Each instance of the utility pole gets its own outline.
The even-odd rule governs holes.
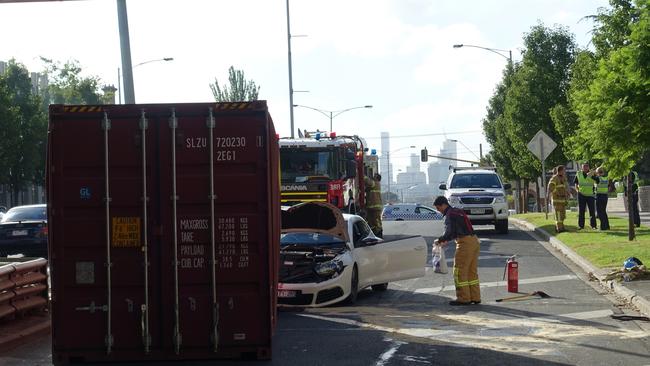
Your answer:
[[[287,22],[287,29],[288,51],[288,64],[289,86],[290,112],[290,125],[291,133],[290,135],[293,140],[294,136],[294,110],[293,95],[292,72],[292,65],[291,42],[290,17],[289,0],[286,0]]]
[[[125,104],[135,104],[134,86],[129,37],[128,21],[126,5],[126,0],[117,0],[118,21],[120,37],[120,42],[122,65],[122,69],[124,89],[124,98]]]

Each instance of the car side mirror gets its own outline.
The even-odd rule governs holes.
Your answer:
[[[441,190],[445,190],[447,189],[446,184],[441,184],[437,187]]]
[[[346,162],[346,178],[355,178],[357,175],[357,163],[353,160],[349,160],[347,161]]]
[[[369,236],[361,240],[362,247],[363,246],[370,246],[378,244],[381,240],[378,238],[373,236]]]
[[[512,187],[510,183],[507,183],[503,185],[504,190],[508,190],[512,188],[510,187]]]

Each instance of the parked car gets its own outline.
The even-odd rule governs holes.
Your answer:
[[[396,221],[419,220],[443,220],[443,215],[434,208],[419,204],[413,203],[403,203],[401,204],[395,204],[385,205],[382,212],[382,220],[387,221]]]
[[[47,257],[47,241],[48,233],[46,209],[46,204],[39,204],[37,205],[17,206],[10,209],[4,214],[0,223],[0,256],[5,256],[15,254],[22,254],[28,257]]]
[[[347,299],[350,304],[356,301],[358,292],[368,287],[376,291],[386,291],[389,282],[424,277],[427,257],[427,244],[421,236],[412,236],[397,240],[383,240],[375,236],[365,220],[361,216],[344,214],[335,206],[325,203],[312,202],[300,204],[289,208],[283,208],[278,295],[278,305],[283,306],[318,307],[330,305]]]

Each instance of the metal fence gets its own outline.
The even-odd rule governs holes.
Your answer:
[[[0,320],[12,317],[21,316],[30,311],[44,311],[47,307],[48,303],[47,260],[41,258],[26,261],[21,263],[14,262],[4,264],[0,263]]]

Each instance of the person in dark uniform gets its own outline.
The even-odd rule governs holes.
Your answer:
[[[471,223],[468,217],[462,209],[451,207],[444,196],[439,196],[434,200],[434,205],[439,212],[444,214],[445,233],[434,242],[437,244],[445,246],[450,240],[456,240],[456,251],[454,261],[454,268],[453,272],[456,290],[456,299],[448,303],[453,306],[462,305],[481,304],[480,286],[478,274],[478,260],[480,249],[480,243],[477,237],[474,233]]]
[[[632,213],[634,225],[637,227],[640,227],[639,199],[638,192],[638,172],[632,171],[628,174],[627,178],[632,184],[632,206],[628,208]],[[624,195],[627,202],[628,197],[627,180],[624,185]]]
[[[590,226],[594,229],[596,229],[595,204],[594,185],[598,183],[598,179],[594,177],[594,171],[590,171],[588,163],[583,163],[581,172],[577,172],[574,184],[578,193],[578,202],[579,210],[578,225],[579,229],[584,229],[585,221],[585,214],[586,208],[588,208],[590,217]]]

